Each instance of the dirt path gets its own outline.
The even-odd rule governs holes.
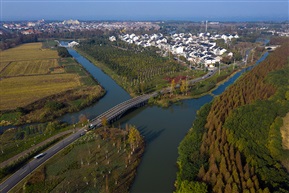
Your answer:
[[[0,71],[0,75],[9,65],[13,62],[8,62],[4,68]]]
[[[0,168],[2,168],[16,161],[22,157],[23,157],[36,149],[52,141],[57,138],[61,137],[65,135],[73,132],[73,130],[69,130],[59,133],[58,134],[53,136],[30,148],[22,152],[7,160],[1,163],[0,164]]]
[[[289,149],[289,113],[287,113],[287,114],[283,119],[283,125],[280,130],[281,130],[282,140],[282,144],[284,149]]]

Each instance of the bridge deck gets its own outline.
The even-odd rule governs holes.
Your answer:
[[[142,104],[145,102],[146,102],[150,99],[148,98],[155,97],[157,94],[157,92],[154,92],[154,93],[142,95],[128,100],[121,103],[113,107],[95,118],[89,122],[97,127],[98,127],[102,125],[102,119],[105,118],[108,122],[120,116],[127,111],[132,108]]]

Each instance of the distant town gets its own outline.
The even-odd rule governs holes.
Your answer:
[[[6,22],[1,25],[6,29],[18,31],[25,35],[30,34],[40,34],[44,32],[51,32],[60,31],[58,32],[68,31],[72,32],[78,30],[82,31],[91,30],[114,30],[118,29],[135,30],[141,29],[148,30],[153,29],[157,30],[160,28],[158,23],[150,22],[93,22],[85,21],[81,22],[77,20],[65,20],[61,22],[57,21],[53,22],[48,22],[43,19],[37,21],[31,22],[33,21],[17,22]],[[0,30],[0,34],[3,34],[3,30]]]
[[[160,30],[163,22],[153,22],[123,21],[116,22],[110,21],[105,22],[99,21],[81,21],[75,20],[53,21],[46,21],[43,19],[36,21],[20,21],[2,22],[3,29],[0,28],[0,34],[4,33],[5,29],[10,30],[18,31],[25,35],[30,34],[39,34],[45,32],[68,31],[70,32],[77,31],[96,30],[94,29],[103,30],[110,30],[108,31],[119,30],[121,32],[133,30],[139,30],[141,29],[145,31],[156,30]],[[272,35],[285,36],[289,36],[289,29],[285,27],[283,30],[278,30],[270,28],[271,22],[267,23],[259,22],[257,27],[251,23],[241,22],[239,29],[256,30],[261,31],[264,33],[268,33]],[[204,21],[200,23],[206,24],[209,26],[214,26],[223,25],[226,23],[217,22],[213,21],[209,22]],[[288,26],[288,24],[284,23]]]
[[[144,47],[153,46],[157,47],[162,50],[168,51],[177,56],[182,56],[194,64],[200,63],[202,59],[202,61],[205,65],[205,67],[209,67],[214,68],[213,64],[220,61],[222,56],[227,50],[224,48],[217,46],[215,40],[224,38],[225,42],[230,41],[234,38],[239,38],[238,34],[228,34],[218,35],[220,34],[212,35],[209,33],[201,33],[197,36],[190,33],[175,33],[170,36],[165,36],[160,33],[156,34],[148,35],[148,34],[137,36],[134,34],[127,34],[119,36],[122,40],[130,44],[133,43]],[[116,38],[113,36],[109,39],[114,42]],[[230,52],[228,56],[232,57],[234,53]],[[170,40],[168,43],[168,38]]]
[[[43,19],[36,21],[7,22],[1,23],[0,35],[5,35],[5,33],[19,33],[25,36],[31,36],[48,38],[43,34],[69,34],[67,38],[81,38],[81,34],[85,33],[101,31],[113,35],[109,37],[110,42],[118,39],[122,41],[144,47],[154,46],[160,49],[160,53],[164,56],[168,56],[172,54],[176,57],[183,57],[188,62],[190,67],[201,67],[200,64],[207,69],[211,69],[215,67],[216,63],[220,63],[223,57],[233,58],[234,54],[231,50],[217,44],[218,39],[224,41],[224,45],[230,45],[232,41],[239,39],[243,32],[246,36],[256,33],[265,34],[275,36],[289,36],[288,23],[277,23],[273,25],[269,22],[249,23],[223,23],[215,21],[192,22],[187,24],[187,26],[196,26],[201,30],[191,32],[188,30],[178,30],[176,26],[167,24],[168,22],[129,22],[122,21],[116,22],[67,20],[61,21],[46,21]],[[79,43],[74,41],[68,45],[73,47]],[[78,33],[77,37],[74,35]]]

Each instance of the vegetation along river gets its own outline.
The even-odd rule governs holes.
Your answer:
[[[120,125],[124,127],[127,124],[131,124],[137,126],[141,133],[145,137],[146,143],[146,149],[134,183],[130,191],[134,193],[143,192],[172,192],[174,189],[174,183],[177,170],[176,163],[178,154],[177,151],[178,146],[181,141],[190,128],[196,116],[196,114],[202,105],[209,102],[213,99],[213,95],[206,95],[197,99],[183,100],[181,104],[177,104],[173,105],[168,108],[163,108],[155,106],[146,106],[129,113],[113,125],[117,126]],[[108,76],[73,49],[69,49],[69,53],[104,87],[107,92],[105,96],[99,101],[93,105],[79,112],[65,115],[61,119],[70,123],[76,120],[80,114],[85,114],[89,119],[93,118],[117,104],[130,98],[129,94],[126,92],[119,86]],[[252,68],[250,67],[237,73],[211,93],[214,95],[219,95],[243,73]],[[267,57],[268,53],[265,53],[256,64],[262,61]]]

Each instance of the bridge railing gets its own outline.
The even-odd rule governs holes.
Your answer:
[[[122,114],[128,110],[129,109],[148,100],[149,98],[154,97],[159,93],[155,92],[151,94],[150,94],[143,95],[130,99],[119,104],[113,107],[95,118],[90,121],[90,123],[95,125],[100,126],[101,124],[101,120],[104,116],[109,121],[114,118]]]

